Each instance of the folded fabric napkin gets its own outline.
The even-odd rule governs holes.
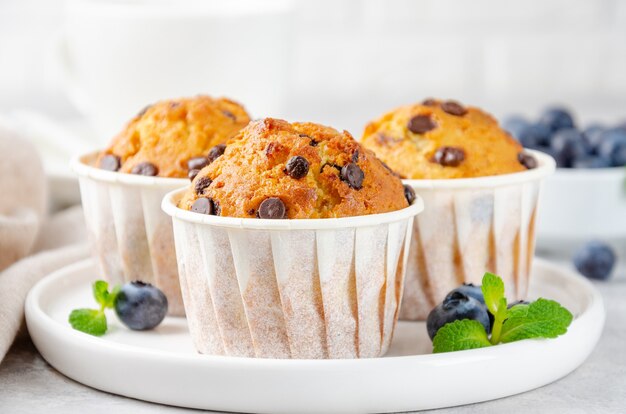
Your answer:
[[[0,362],[3,359],[23,323],[25,298],[28,292],[37,281],[53,271],[86,257],[88,253],[84,242],[85,238],[84,223],[80,207],[74,207],[49,217],[46,214],[46,202],[48,198],[46,179],[40,158],[35,148],[16,132],[0,127],[0,154],[6,154],[0,164]]]

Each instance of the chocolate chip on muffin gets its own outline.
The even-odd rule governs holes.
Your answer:
[[[409,120],[407,127],[410,131],[416,134],[423,134],[436,128],[436,124],[429,115],[416,115]]]
[[[348,163],[342,168],[340,173],[341,179],[347,183],[351,187],[358,190],[362,188],[364,177],[364,173],[360,167],[355,163]]]
[[[305,177],[308,173],[309,169],[309,163],[304,157],[300,156],[295,156],[290,158],[286,165],[285,171],[291,178],[298,179]]]
[[[259,218],[264,219],[282,219],[286,218],[286,208],[283,202],[279,198],[275,197],[271,197],[264,200],[259,206],[257,214]]]
[[[158,167],[157,167],[153,164],[149,162],[141,162],[133,167],[131,171],[131,174],[141,175],[148,176],[154,176],[158,175]]]
[[[210,149],[207,156],[208,162],[209,164],[213,162],[222,155],[224,154],[226,148],[226,144],[219,144]]]
[[[215,213],[214,203],[212,199],[204,197],[196,199],[192,205],[190,210],[197,213],[210,215],[214,215]]]
[[[209,162],[207,158],[208,157],[200,156],[191,158],[187,161],[187,165],[189,170],[200,170],[206,166]]]
[[[532,155],[522,152],[521,151],[518,155],[518,159],[520,163],[521,164],[528,169],[533,169],[537,167],[538,165],[536,159]]]
[[[193,170],[189,170],[188,174],[188,178],[191,180],[189,181],[193,181],[200,171],[201,170],[195,169],[191,169]]]
[[[446,101],[441,104],[441,109],[445,112],[452,115],[457,116],[462,116],[466,114],[467,112],[466,108],[457,102],[453,101]]]
[[[460,165],[465,159],[465,152],[462,148],[456,147],[445,146],[439,148],[435,153],[432,159],[434,163],[435,162],[443,166],[456,167]]]
[[[205,189],[211,185],[212,181],[211,179],[205,176],[204,176],[197,179],[195,184],[194,187],[196,194],[202,194]]]
[[[99,166],[102,169],[110,171],[117,171],[119,170],[121,166],[121,162],[120,157],[119,157],[115,155],[109,154],[104,156],[100,159]]]
[[[414,190],[411,186],[407,185],[404,185],[404,191],[405,197],[410,206],[411,205],[412,205],[416,198],[416,194]]]

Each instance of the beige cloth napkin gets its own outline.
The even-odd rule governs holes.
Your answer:
[[[86,257],[88,253],[85,244],[85,231],[81,208],[74,207],[49,217],[45,215],[47,195],[46,179],[40,159],[34,147],[14,132],[0,128],[0,150],[3,160],[0,164],[0,361],[2,360],[18,333],[24,317],[24,303],[27,293],[38,280],[55,270]]]

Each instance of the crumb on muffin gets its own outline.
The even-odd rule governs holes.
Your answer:
[[[408,206],[405,190],[400,180],[370,151],[363,148],[347,131],[339,132],[332,128],[312,123],[290,123],[283,120],[267,118],[252,122],[230,141],[221,155],[198,173],[189,189],[179,202],[179,207],[201,213],[244,218],[329,218],[355,216],[388,212],[398,210]]]
[[[361,142],[403,178],[414,179],[431,179],[464,178],[497,175],[518,172],[536,166],[523,151],[521,145],[499,126],[498,122],[490,115],[475,107],[467,107],[455,101],[441,101],[433,99],[428,99],[420,104],[402,106],[383,115],[366,126]]]
[[[99,168],[127,173],[154,176],[182,178],[194,173],[208,163],[209,152],[215,147],[224,143],[250,122],[250,117],[242,106],[232,100],[201,95],[196,97],[162,101],[149,106],[140,111],[114,139],[108,148],[99,155],[96,164]]]

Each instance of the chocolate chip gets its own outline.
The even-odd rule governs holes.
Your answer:
[[[212,200],[213,204],[214,212],[213,214],[219,216],[221,215],[221,207],[220,203],[216,200]]]
[[[201,170],[195,169],[191,169],[193,170],[189,170],[188,174],[188,178],[192,181],[193,181],[200,171]]]
[[[312,137],[310,135],[301,133],[300,135],[299,133],[299,137],[312,139]]]
[[[156,176],[158,173],[158,168],[153,164],[149,162],[143,162],[136,165],[132,168],[131,173],[134,174],[148,176]]]
[[[409,205],[412,205],[416,198],[416,195],[414,189],[408,185],[404,185],[404,194],[407,201]]]
[[[416,134],[423,134],[427,132],[436,128],[437,126],[435,122],[431,118],[429,115],[416,115],[409,120],[407,127],[410,131]]]
[[[234,121],[236,121],[236,116],[231,112],[226,110],[222,110],[223,115],[224,115],[229,118],[233,120]]]
[[[352,157],[352,161],[353,163],[357,163],[359,159],[359,155],[360,155],[358,150],[357,150],[353,153]]]
[[[121,166],[121,162],[120,157],[117,156],[112,154],[108,154],[103,157],[100,161],[99,166],[102,169],[112,171],[117,171],[119,170]]]
[[[211,163],[221,156],[224,152],[226,148],[226,144],[219,144],[210,149],[207,157],[208,161],[209,165]]]
[[[262,219],[282,219],[286,218],[286,208],[283,202],[279,198],[275,197],[271,197],[264,200],[260,205],[258,209],[257,216]]]
[[[358,165],[354,163],[347,163],[341,170],[340,174],[340,178],[345,182],[352,188],[358,190],[362,188],[364,177],[364,173]]]
[[[205,189],[211,185],[212,181],[211,179],[205,176],[204,177],[200,177],[196,182],[194,187],[196,194],[201,194]]]
[[[195,169],[199,170],[203,168],[207,165],[208,165],[208,160],[207,158],[202,156],[197,156],[199,157],[194,157],[189,159],[187,162],[188,169],[191,170]]]
[[[422,105],[427,106],[435,106],[437,105],[437,101],[433,98],[428,98],[422,101]]]
[[[181,105],[180,102],[179,102],[173,101],[175,102],[170,102],[169,106],[170,106],[171,110],[172,109],[176,108]]]
[[[466,114],[467,112],[466,108],[457,102],[453,101],[446,101],[441,104],[441,109],[445,112],[452,115],[457,116],[462,116]]]
[[[317,147],[319,143],[319,142],[313,139],[311,139],[310,144],[310,146],[315,147]]]
[[[298,179],[305,177],[308,173],[309,169],[309,162],[303,157],[299,156],[295,156],[290,158],[286,165],[285,171],[291,178]]]
[[[152,106],[153,105],[148,105],[144,107],[136,116],[138,118],[142,117]]]
[[[435,153],[431,160],[443,166],[448,166],[455,167],[460,165],[464,161],[465,157],[465,152],[462,148],[445,146],[439,148]]]
[[[520,152],[518,155],[518,160],[522,165],[528,169],[533,169],[537,167],[538,165],[536,159],[532,155],[524,153],[525,152]]]
[[[214,204],[212,199],[202,197],[195,200],[191,207],[191,211],[202,214],[214,215]]]

